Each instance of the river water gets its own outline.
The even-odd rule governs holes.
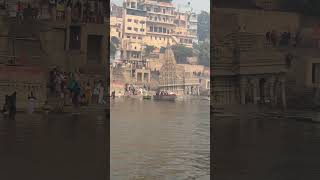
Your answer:
[[[165,102],[148,100],[130,99],[117,99],[111,102],[111,179],[114,180],[172,180],[209,179],[210,171],[210,112],[209,101],[197,99],[174,102]]]
[[[263,115],[263,113],[242,113],[233,117],[221,117],[213,116],[213,130],[212,137],[214,137],[213,163],[214,163],[213,171],[214,179],[231,180],[235,179],[240,180],[301,180],[305,179],[312,180],[316,180],[320,179],[320,125],[308,122],[300,121],[288,118],[280,118],[269,115]]]
[[[197,179],[209,179],[210,165],[210,144],[209,101],[196,100],[181,102],[156,102],[149,100],[128,99],[111,101],[110,139],[111,173],[111,180],[137,180],[145,179],[149,180],[166,179],[182,180]],[[3,119],[0,115],[0,180],[19,180],[23,179],[40,180],[87,180],[91,179],[98,180],[106,180],[106,172],[105,121],[103,112],[91,112],[78,115],[62,114],[51,114],[47,115],[41,114],[26,115],[25,113],[18,113],[15,121]]]
[[[15,121],[11,120],[5,120],[0,116],[0,180],[19,180],[23,179],[38,180],[85,180],[92,179],[99,180],[106,179],[106,158],[105,153],[106,151],[104,142],[106,142],[105,135],[105,115],[102,113],[86,114],[82,114],[78,116],[64,115],[47,115],[39,114],[27,115],[24,113],[18,113]]]

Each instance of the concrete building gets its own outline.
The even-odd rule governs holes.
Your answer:
[[[99,4],[96,15],[94,13],[89,22],[80,15],[75,20],[72,15],[66,12],[65,18],[58,19],[52,16],[49,20],[44,20],[40,17],[35,19],[30,17],[24,17],[23,21],[18,21],[16,17],[12,17],[9,15],[4,15],[0,16],[1,31],[0,46],[1,51],[0,61],[3,65],[2,70],[6,70],[8,64],[13,65],[18,65],[27,68],[33,68],[40,69],[48,76],[48,71],[57,66],[66,72],[72,72],[79,71],[81,75],[79,81],[90,82],[93,86],[93,80],[99,79],[104,80],[107,74],[105,74],[108,62],[108,56],[107,47],[110,34],[106,34],[106,29],[109,28],[109,20],[104,21],[104,11],[106,4]],[[16,78],[21,76],[13,76],[2,82],[1,86],[19,86],[21,85]],[[47,90],[45,86],[39,86],[42,88],[37,90],[35,96],[44,102]],[[34,87],[38,87],[38,80],[30,78],[28,81],[29,92]],[[10,89],[0,88],[0,95],[5,94],[11,94]],[[42,84],[47,84],[48,79],[44,76]],[[18,89],[19,93],[24,90]],[[22,106],[24,102],[21,100]],[[46,9],[42,9],[44,12]]]
[[[319,84],[317,79],[318,65],[320,62],[320,56],[317,52],[317,43],[309,43],[317,40],[306,33],[299,34],[298,32],[306,32],[306,30],[317,26],[316,22],[307,17],[294,13],[274,11],[269,11],[253,9],[230,9],[216,8],[214,18],[215,18],[213,26],[219,28],[213,28],[216,42],[213,51],[214,51],[213,58],[215,59],[212,63],[213,78],[212,87],[214,103],[221,104],[251,104],[266,103],[276,106],[297,108],[314,107],[319,103]],[[284,45],[285,38],[280,34],[284,32],[290,32],[293,37],[297,36],[299,40],[301,35],[303,40],[297,43],[294,38],[288,39]],[[269,41],[266,37],[267,32],[272,32],[279,38],[273,42]]]
[[[142,55],[146,34],[146,19],[147,21],[146,12],[141,4],[140,4],[138,0],[126,0],[124,3],[124,7],[123,28],[122,51],[122,56],[125,61],[130,61],[128,62],[136,63],[136,61],[142,61]]]
[[[171,44],[177,44],[177,40],[174,36],[173,37],[176,26],[174,22],[175,17],[174,13],[174,9],[175,9],[172,3],[168,2],[161,2],[154,0],[144,0],[143,3],[147,12],[147,36],[144,42],[148,45],[154,46],[160,49],[162,47],[166,47],[168,43]]]

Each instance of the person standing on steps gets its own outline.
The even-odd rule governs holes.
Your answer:
[[[102,81],[100,81],[99,84],[99,93],[98,100],[98,104],[105,104],[105,102],[103,98],[104,98],[104,87],[102,83]]]
[[[85,88],[85,98],[89,106],[91,104],[92,94],[92,92],[91,87],[89,82],[88,82]]]
[[[36,99],[32,91],[31,92],[31,93],[28,97],[28,109],[27,110],[28,114],[33,114],[35,107],[35,103]]]

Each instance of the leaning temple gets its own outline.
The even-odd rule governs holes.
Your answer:
[[[312,108],[317,106],[320,101],[319,91],[320,79],[320,68],[319,39],[318,22],[313,18],[290,12],[271,11],[258,9],[247,9],[215,8],[214,11],[212,32],[214,37],[213,56],[213,60],[211,66],[211,71],[213,75],[212,89],[213,97],[213,102],[217,104],[249,104],[268,103],[274,106],[290,107],[297,108]]]

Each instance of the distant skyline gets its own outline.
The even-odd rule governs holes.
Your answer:
[[[189,1],[191,4],[191,6],[196,13],[200,13],[201,11],[205,11],[210,12],[210,0],[174,0],[172,1],[176,8],[186,6]],[[110,1],[118,5],[122,5],[122,4],[124,0],[112,0]]]

